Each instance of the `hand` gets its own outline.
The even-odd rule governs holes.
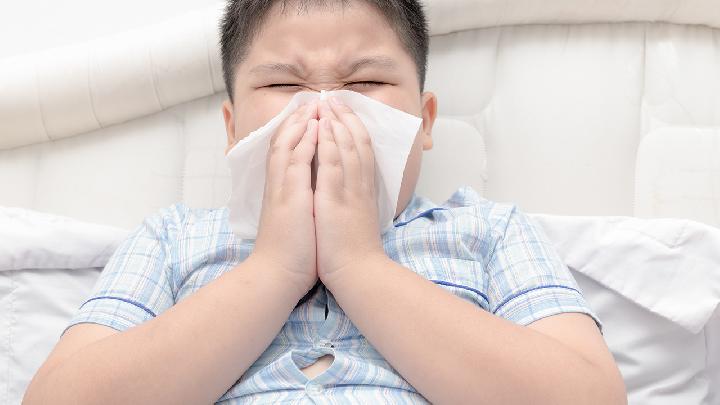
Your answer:
[[[315,226],[313,216],[313,192],[311,188],[311,163],[315,154],[318,133],[317,102],[312,102],[300,107],[283,121],[271,139],[267,157],[266,178],[258,233],[255,246],[252,254],[266,263],[271,263],[283,271],[283,278],[288,276],[304,294],[317,282]]]
[[[315,226],[317,246],[318,275],[325,285],[329,285],[346,271],[378,255],[385,255],[381,244],[375,183],[375,161],[370,138],[364,125],[355,113],[346,105],[323,100],[317,105],[320,119],[318,133],[318,169],[314,199],[315,207]]]

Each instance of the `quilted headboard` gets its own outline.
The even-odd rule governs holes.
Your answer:
[[[426,153],[418,192],[439,201],[448,197],[452,188],[468,183],[492,200],[516,202],[525,211],[562,214],[682,217],[720,226],[720,9],[714,0],[572,0],[435,0],[426,2],[432,33],[427,89],[438,94],[440,119],[434,132],[437,148]],[[217,21],[221,8],[214,6],[140,29],[73,45],[0,60],[0,205],[32,208],[94,222],[130,228],[155,211],[181,200],[192,206],[218,207],[226,203],[229,190],[229,174],[223,155],[226,139],[220,107],[224,94],[217,45]]]

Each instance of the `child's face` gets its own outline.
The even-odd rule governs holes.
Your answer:
[[[396,213],[396,217],[405,208],[415,188],[420,168],[422,151],[432,148],[431,130],[436,116],[436,97],[428,91],[421,95],[414,61],[402,46],[399,38],[381,14],[363,1],[354,1],[345,6],[333,5],[326,8],[314,7],[300,14],[293,8],[281,14],[278,2],[268,15],[258,35],[250,47],[245,60],[236,69],[234,85],[234,105],[228,100],[222,105],[228,138],[226,154],[235,143],[266,123],[284,108],[296,92],[343,89],[355,91],[378,100],[392,107],[423,118],[423,123],[417,135],[406,165]],[[353,63],[372,57],[351,73]],[[296,72],[284,65],[297,66]],[[381,82],[385,84],[356,83],[358,82]],[[275,63],[275,68],[261,66]],[[293,86],[276,86],[280,84]]]

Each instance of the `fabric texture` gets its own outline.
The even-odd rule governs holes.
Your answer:
[[[481,198],[471,187],[462,187],[441,205],[414,194],[406,209],[394,220],[393,227],[382,236],[384,248],[390,258],[481,309],[521,325],[526,325],[541,318],[565,312],[581,312],[591,316],[602,332],[602,323],[586,302],[576,282],[539,226],[514,205],[497,203]],[[122,331],[153,318],[243,261],[252,251],[254,240],[237,240],[228,225],[228,209],[198,209],[177,203],[147,218],[118,248],[108,262],[89,297],[80,307],[67,326],[85,322],[102,324]],[[307,301],[296,307],[275,339],[258,359],[217,402],[226,404],[295,402],[302,403],[427,403],[426,399],[393,368],[351,322],[322,284]],[[326,354],[333,354],[336,358],[327,370],[311,379],[299,371]]]

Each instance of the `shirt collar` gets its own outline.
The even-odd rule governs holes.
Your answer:
[[[410,200],[405,208],[393,222],[394,227],[400,227],[420,217],[426,216],[435,210],[442,210],[447,209],[437,205],[427,198],[419,196],[414,192],[413,193]]]

